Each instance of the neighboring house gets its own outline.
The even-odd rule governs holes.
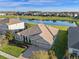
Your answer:
[[[0,28],[6,30],[15,30],[24,29],[25,28],[24,23],[25,22],[22,22],[18,19],[0,19]]]
[[[0,16],[6,16],[6,13],[0,13]]]
[[[70,29],[69,27],[68,34],[68,50],[70,54],[74,54],[79,56],[79,27],[71,27]]]
[[[18,33],[17,32],[16,39],[16,40],[23,41],[29,41],[30,40],[32,45],[33,45],[44,48],[48,49],[51,48],[52,45],[55,39],[57,34],[58,34],[59,29],[49,26],[47,26],[43,24],[39,24],[31,28],[25,30]]]
[[[24,29],[25,28],[24,23],[25,22],[22,22],[18,19],[9,19],[8,23],[6,23],[8,27],[9,30],[17,30]]]

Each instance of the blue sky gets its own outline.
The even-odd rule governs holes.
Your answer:
[[[38,11],[79,11],[79,0],[0,0],[0,11],[35,11],[33,10]]]

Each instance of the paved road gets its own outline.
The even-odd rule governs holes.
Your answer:
[[[0,55],[1,55],[9,59],[19,59],[13,56],[8,54],[1,51],[0,50]]]

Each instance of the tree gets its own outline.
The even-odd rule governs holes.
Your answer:
[[[2,46],[8,44],[8,40],[5,39],[5,35],[0,35],[0,46]]]
[[[37,52],[33,52],[30,58],[31,59],[49,59],[49,57],[48,52],[44,51],[35,51]]]
[[[55,52],[50,50],[48,53],[49,53],[49,59],[57,59],[57,55],[56,57]]]
[[[12,32],[11,31],[7,31],[5,35],[7,40],[8,40],[10,41],[14,39],[14,36]]]
[[[70,59],[70,55],[71,55],[68,51],[68,50],[65,52],[64,59]]]

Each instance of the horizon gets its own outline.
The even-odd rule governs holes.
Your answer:
[[[72,0],[65,0],[67,1],[63,0],[0,0],[0,11],[14,11],[21,12],[34,11],[45,11],[58,12],[79,12],[79,6],[78,8],[79,4],[79,0],[74,0],[76,1]]]

